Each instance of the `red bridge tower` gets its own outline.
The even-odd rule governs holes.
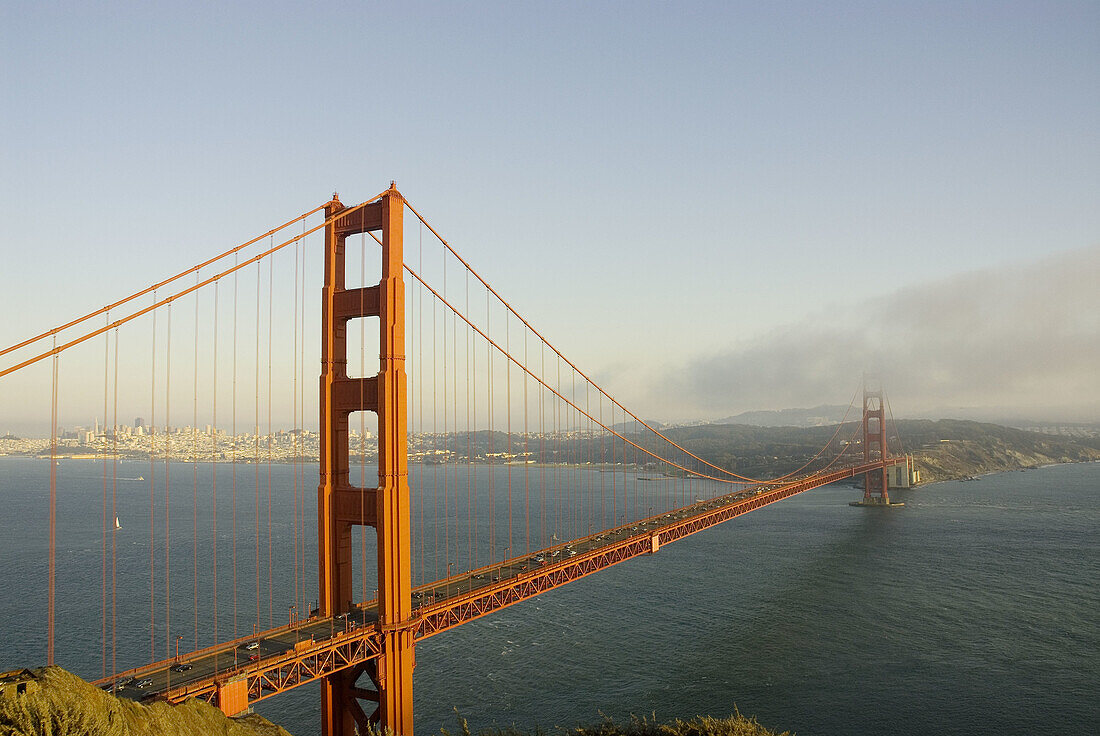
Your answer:
[[[864,381],[862,426],[863,430],[863,447],[864,463],[883,462],[881,467],[866,472],[864,478],[864,495],[862,501],[850,503],[854,506],[901,506],[905,503],[890,502],[888,490],[888,473],[885,461],[888,457],[883,392],[880,384],[875,388],[869,388],[869,383],[866,377]]]
[[[413,736],[412,674],[415,661],[411,611],[410,501],[407,452],[407,389],[405,367],[405,299],[403,275],[403,196],[392,186],[376,203],[348,209],[335,197],[326,205],[325,266],[322,313],[322,372],[320,384],[320,482],[318,493],[320,615],[329,617],[350,611],[353,599],[351,526],[373,526],[377,533],[378,625],[381,636],[381,657],[331,675],[322,680],[322,736],[352,736],[357,726],[364,734],[370,721],[403,736]],[[366,409],[378,414],[378,488],[356,488],[349,481],[349,413]],[[350,235],[381,230],[382,247],[381,280],[378,285],[349,290],[345,288],[345,239]],[[347,321],[367,317],[380,318],[380,363],[378,376],[351,378],[347,377]],[[359,688],[356,681],[365,673],[376,689]],[[368,716],[359,701],[378,702],[377,709]]]

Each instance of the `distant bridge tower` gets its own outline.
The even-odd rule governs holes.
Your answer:
[[[887,439],[885,421],[883,391],[879,382],[864,377],[863,414],[862,418],[864,463],[883,462],[882,466],[866,472],[864,476],[864,495],[862,501],[850,504],[857,506],[900,506],[905,504],[890,502],[888,490],[888,471],[884,462],[888,457]]]
[[[863,419],[862,417],[864,462],[867,463],[887,457],[887,444],[883,405],[883,396],[880,384],[874,391],[865,380],[863,395]],[[889,504],[887,471],[884,467],[865,473],[865,490],[863,504]]]
[[[327,617],[350,611],[354,600],[351,531],[353,525],[374,526],[377,534],[378,595],[378,625],[381,636],[381,657],[328,676],[322,682],[322,736],[352,736],[357,728],[364,734],[370,721],[403,736],[413,736],[412,675],[414,664],[414,633],[411,627],[411,560],[407,441],[407,391],[405,367],[405,299],[403,275],[403,198],[393,185],[378,201],[362,207],[346,208],[336,196],[326,205],[325,266],[322,313],[322,370],[320,390],[320,482],[318,493],[320,614]],[[375,411],[378,416],[378,488],[354,488],[349,481],[349,413],[363,410]],[[357,289],[345,289],[345,240],[349,235],[381,230],[382,250],[381,283]],[[347,377],[347,324],[353,318],[380,317],[380,363],[378,376],[355,378]],[[376,689],[359,688],[356,681],[365,673]],[[377,702],[377,709],[368,716],[359,701]],[[336,217],[348,208],[346,217]]]

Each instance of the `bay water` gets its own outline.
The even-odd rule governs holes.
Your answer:
[[[473,726],[567,727],[596,720],[655,714],[660,719],[729,715],[736,708],[775,729],[806,734],[1100,734],[1100,462],[985,476],[978,482],[945,482],[893,493],[905,508],[852,508],[860,492],[848,485],[827,486],[784,501],[420,643],[415,674],[416,729],[421,735],[456,729],[459,715]],[[141,463],[126,463],[117,506],[125,530],[115,540],[133,554],[119,553],[116,659],[127,666],[170,651],[175,635],[194,639],[187,604],[192,597],[192,467],[172,469],[172,558],[173,620],[149,637],[149,500]],[[45,663],[47,461],[4,456],[0,461],[0,669]],[[102,469],[90,461],[64,461],[58,502],[57,663],[92,680],[102,674]],[[235,589],[229,577],[230,481],[219,467],[219,626],[224,640],[233,631],[232,597],[239,608],[282,623],[294,598],[292,468],[277,465],[270,540],[262,508],[260,569],[265,568],[269,540],[279,572],[255,594],[255,514],[237,519],[241,577]],[[299,736],[316,733],[318,688],[306,686],[257,704],[256,710]],[[315,588],[313,515],[307,509],[297,545],[310,553],[298,573],[299,602]],[[316,475],[301,478],[300,500],[315,494]],[[199,512],[200,536],[211,535],[209,503]],[[241,469],[240,494],[251,500],[251,468]],[[154,553],[155,590],[165,582]],[[210,562],[204,543],[199,568],[208,573]],[[207,610],[211,592],[203,588],[200,605]]]

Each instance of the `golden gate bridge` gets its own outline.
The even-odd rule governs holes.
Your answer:
[[[40,395],[49,406],[50,440],[37,453],[49,461],[49,525],[46,659],[54,664],[56,643],[57,509],[66,478],[65,457],[83,457],[99,464],[101,514],[81,521],[99,540],[99,559],[83,561],[99,579],[99,685],[130,698],[204,699],[231,716],[264,699],[312,681],[321,683],[321,733],[334,736],[362,732],[372,723],[412,736],[415,643],[790,496],[844,479],[864,476],[862,506],[890,507],[888,470],[909,461],[888,451],[888,404],[880,387],[867,387],[825,444],[791,471],[765,479],[710,461],[633,414],[525,320],[392,185],[374,197],[349,207],[333,199],[200,264],[0,351],[0,387],[7,397]],[[128,518],[125,534],[142,534],[141,547],[120,544],[127,480],[148,487],[148,524]],[[61,438],[62,416],[102,411],[103,428]],[[148,573],[147,603],[120,593],[141,568]],[[323,249],[321,308],[313,316],[310,277]],[[280,483],[293,493],[293,520],[278,519]],[[147,411],[149,422],[121,425],[120,408]],[[321,384],[314,394],[313,351],[311,339],[321,342]],[[319,416],[317,479],[307,415]],[[274,430],[276,414],[293,422],[292,432]],[[150,646],[143,656],[127,645],[145,638]],[[147,476],[125,477],[136,461]],[[291,482],[272,468],[290,465]],[[367,482],[370,466],[377,465],[377,484]]]

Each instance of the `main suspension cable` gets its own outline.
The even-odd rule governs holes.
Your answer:
[[[303,220],[303,232],[243,262],[239,262],[233,267],[210,277],[192,286],[188,287],[131,314],[53,348],[19,363],[0,370],[0,378],[51,356],[57,354],[157,309],[171,302],[219,280],[265,258],[290,245],[299,242],[309,235],[322,229],[335,220],[345,216],[350,212],[358,211],[383,195],[384,192],[361,204],[345,209],[321,223],[307,230]],[[4,354],[20,347],[37,341],[41,336],[3,350]],[[232,255],[239,252],[239,248],[226,253],[225,255]],[[155,289],[151,287],[140,294],[151,293]],[[99,310],[91,315],[101,314],[106,310]],[[193,268],[183,273],[191,273]],[[73,324],[85,321],[81,319]]]
[[[457,252],[411,204],[406,199],[405,204],[421,222],[425,226],[431,231],[444,247],[450,253],[511,313],[518,319],[537,337],[561,359],[575,370],[598,391],[621,410],[641,425],[661,438],[666,442],[705,466],[712,468],[723,474],[742,481],[752,483],[766,482],[773,479],[763,479],[747,477],[722,468],[699,457],[665,435],[631,412],[609,394],[571,361],[567,358],[510,305],[467,261],[460,256]],[[406,263],[406,269],[419,280],[424,283],[423,279],[413,273]],[[372,237],[381,244],[380,240],[371,232]],[[634,444],[637,449],[642,449],[647,454],[652,454]],[[477,330],[484,338],[489,339],[485,334]],[[473,327],[472,322],[466,321]],[[455,308],[448,304],[452,310]]]
[[[325,205],[321,205],[289,221],[270,230],[266,233],[222,253],[195,266],[95,311],[91,312],[15,345],[0,350],[1,356],[54,335],[94,317],[108,312],[120,306],[157,290],[191,273],[197,273],[207,266],[236,253],[285,228],[310,216],[323,209]]]

